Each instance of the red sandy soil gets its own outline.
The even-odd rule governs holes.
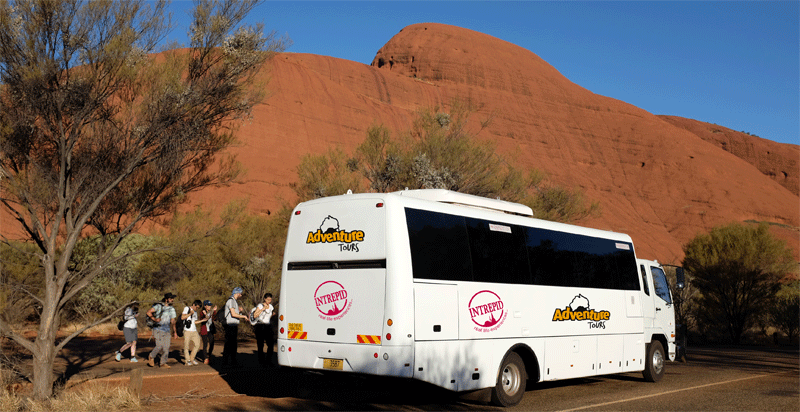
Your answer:
[[[223,344],[222,333],[218,334],[219,341],[214,350],[216,356],[211,365],[185,366],[182,362],[183,339],[172,339],[169,368],[151,368],[143,361],[154,346],[149,332],[140,333],[137,351],[140,363],[130,363],[127,352],[120,363],[115,361],[113,352],[125,342],[122,336],[103,336],[79,337],[68,344],[56,363],[55,370],[58,375],[68,372],[63,390],[70,391],[89,387],[103,390],[115,386],[129,387],[134,370],[140,370],[143,375],[140,397],[143,411],[204,411],[317,410],[371,410],[408,408],[462,410],[492,409],[479,402],[456,399],[449,392],[415,381],[373,377],[369,378],[347,375],[322,376],[284,368],[263,368],[257,365],[254,340],[246,337],[240,338],[238,356],[240,367],[230,368],[220,365],[219,358]],[[30,383],[22,388],[23,393],[30,390]],[[22,363],[29,363],[31,358],[25,358]],[[14,348],[7,346],[4,351]]]
[[[217,209],[232,199],[248,198],[250,211],[266,215],[279,208],[281,201],[296,202],[289,184],[297,180],[295,169],[303,155],[322,153],[334,146],[349,152],[362,142],[370,125],[383,124],[395,131],[407,130],[418,108],[449,104],[454,97],[469,102],[479,110],[472,118],[476,131],[479,121],[492,117],[491,125],[480,133],[478,138],[491,140],[521,168],[537,168],[548,173],[554,183],[582,189],[590,200],[600,202],[602,215],[579,224],[631,234],[639,256],[675,264],[683,258],[682,245],[698,234],[731,222],[770,222],[773,233],[786,241],[800,260],[800,201],[798,184],[800,149],[797,144],[781,144],[700,121],[669,116],[658,116],[613,98],[598,95],[574,83],[533,52],[485,34],[444,24],[422,23],[405,27],[378,51],[371,66],[347,60],[309,54],[281,53],[265,66],[261,79],[267,83],[268,97],[239,129],[239,145],[232,149],[247,171],[241,181],[228,187],[208,189],[191,196],[191,204]],[[3,233],[13,233],[14,225],[5,215],[2,222]]]

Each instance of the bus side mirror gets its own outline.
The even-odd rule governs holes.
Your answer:
[[[677,267],[676,270],[676,288],[679,289],[683,289],[685,286],[685,280],[684,269],[681,267]]]

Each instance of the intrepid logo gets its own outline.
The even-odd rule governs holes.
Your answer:
[[[572,302],[564,309],[555,309],[552,321],[589,321],[590,328],[598,328],[605,329],[605,321],[610,320],[610,311],[597,311],[590,308],[589,299],[580,294],[573,298]]]
[[[339,320],[347,313],[352,305],[352,300],[348,298],[347,290],[339,283],[334,281],[326,281],[319,285],[315,291],[314,298],[315,305],[320,314],[320,318],[327,320]]]
[[[504,322],[507,316],[502,299],[494,292],[488,290],[484,290],[473,295],[468,305],[468,309],[471,319],[476,326],[472,327],[477,331],[482,332],[489,332],[496,331]]]
[[[323,221],[319,228],[314,232],[309,232],[307,238],[307,244],[320,243],[340,243],[349,244],[355,242],[360,242],[364,240],[365,235],[364,231],[356,230],[349,232],[339,229],[339,220],[329,215]]]

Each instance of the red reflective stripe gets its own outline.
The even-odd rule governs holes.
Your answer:
[[[381,340],[380,336],[376,335],[357,335],[357,342],[359,343],[370,344],[380,344]]]
[[[303,340],[307,339],[307,332],[290,331],[287,335],[289,339],[299,339]]]

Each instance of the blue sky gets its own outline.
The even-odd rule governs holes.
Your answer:
[[[487,34],[523,47],[540,56],[571,81],[595,93],[624,101],[655,114],[675,115],[716,124],[783,143],[800,144],[800,14],[798,1],[764,2],[656,2],[634,1],[610,2],[499,2],[495,1],[395,2],[278,1],[262,3],[250,16],[251,22],[263,22],[266,31],[274,30],[291,38],[294,44],[286,51],[330,56],[369,64],[379,49],[404,27],[415,23],[432,22],[454,25]],[[188,19],[185,14],[193,4],[188,1],[175,1],[171,8],[178,25],[173,32],[173,39],[184,42]]]

